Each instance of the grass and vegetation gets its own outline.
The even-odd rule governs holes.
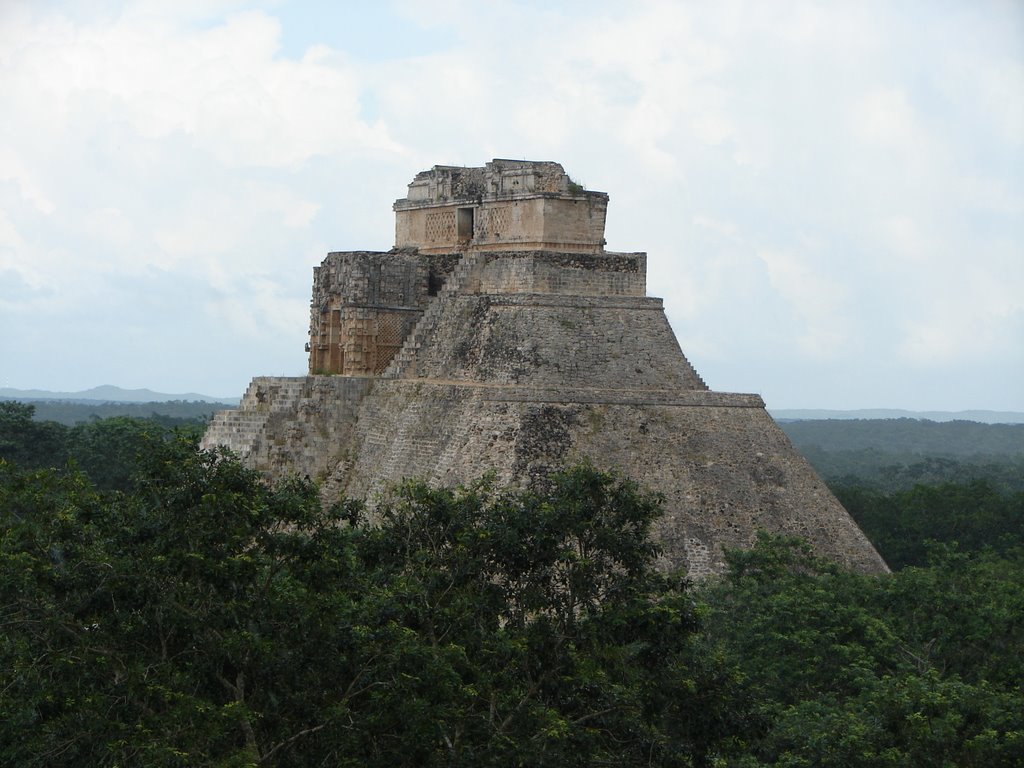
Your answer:
[[[412,482],[399,490],[371,527],[357,499],[323,509],[313,485],[295,478],[271,487],[228,455],[197,450],[200,428],[117,416],[71,427],[33,420],[30,406],[4,403],[0,414],[0,765],[25,766],[591,766],[1019,766],[1024,758],[1024,491],[986,478],[953,476],[934,484],[889,488],[845,474],[839,494],[895,571],[884,577],[848,573],[816,557],[799,541],[764,536],[752,551],[730,553],[726,576],[698,584],[656,570],[648,531],[659,510],[658,500],[624,480],[581,466],[528,493],[489,488],[433,489]]]

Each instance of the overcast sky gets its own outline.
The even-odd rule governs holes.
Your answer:
[[[662,298],[682,348],[713,390],[761,393],[772,408],[1024,409],[1024,3],[1014,1],[828,2],[427,1],[365,2],[60,2],[0,0],[0,386],[72,391],[102,384],[238,396],[254,375],[304,375],[311,271],[330,250],[387,249],[394,243],[393,204],[416,172],[437,164],[480,165],[495,157],[560,161],[576,181],[609,194],[608,249],[649,252],[648,293]]]

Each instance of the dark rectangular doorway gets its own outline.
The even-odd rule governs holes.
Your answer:
[[[474,225],[474,208],[469,207],[465,208],[458,208],[456,214],[456,230],[457,240],[461,242],[469,241],[473,237]]]

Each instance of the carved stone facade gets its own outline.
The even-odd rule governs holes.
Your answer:
[[[318,479],[326,500],[345,494],[372,500],[405,477],[420,477],[437,484],[466,483],[492,471],[500,483],[525,486],[558,466],[586,459],[599,467],[618,470],[665,496],[665,513],[657,527],[666,567],[685,567],[695,578],[724,569],[723,546],[750,547],[758,530],[805,536],[819,552],[860,571],[884,572],[887,567],[839,503],[767,413],[758,395],[711,392],[684,356],[667,321],[661,300],[646,296],[646,254],[605,252],[602,235],[607,195],[577,189],[557,164],[494,160],[482,168],[437,167],[417,175],[406,198],[396,203],[397,245],[391,252],[332,252],[315,271],[311,311],[309,377],[254,379],[238,410],[218,413],[203,442],[230,446],[249,464],[275,477],[294,472]],[[459,241],[459,209],[472,208],[473,236]],[[518,204],[528,215],[501,212]]]
[[[414,253],[337,252],[329,254],[322,264],[314,269],[313,292],[311,303],[310,340],[308,345],[310,374],[339,374],[353,376],[379,375],[384,371],[422,315],[428,296],[430,282],[428,264]]]
[[[395,201],[396,223],[396,247],[414,247],[424,254],[445,253],[471,248],[478,250],[526,250],[547,249],[574,252],[600,252],[604,245],[604,231],[608,194],[588,191],[573,182],[558,163],[505,160],[496,159],[481,167],[470,168],[438,166],[418,174],[409,186],[408,197]]]

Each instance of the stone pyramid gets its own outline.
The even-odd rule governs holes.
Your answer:
[[[491,471],[500,483],[524,485],[558,467],[582,460],[623,473],[665,497],[665,512],[656,529],[667,567],[684,566],[693,578],[724,570],[723,547],[749,547],[759,530],[802,536],[820,553],[861,572],[885,572],[887,567],[860,530],[766,411],[759,395],[711,392],[683,354],[668,323],[661,300],[646,296],[646,254],[606,252],[603,237],[608,195],[576,186],[557,163],[495,160],[479,168],[437,166],[414,177],[407,197],[396,201],[396,247],[389,252],[332,252],[313,273],[308,377],[254,379],[237,410],[217,413],[203,444],[229,446],[250,465],[275,477],[294,472],[320,480],[324,497],[373,498],[403,478],[418,477],[438,485],[466,484]]]

